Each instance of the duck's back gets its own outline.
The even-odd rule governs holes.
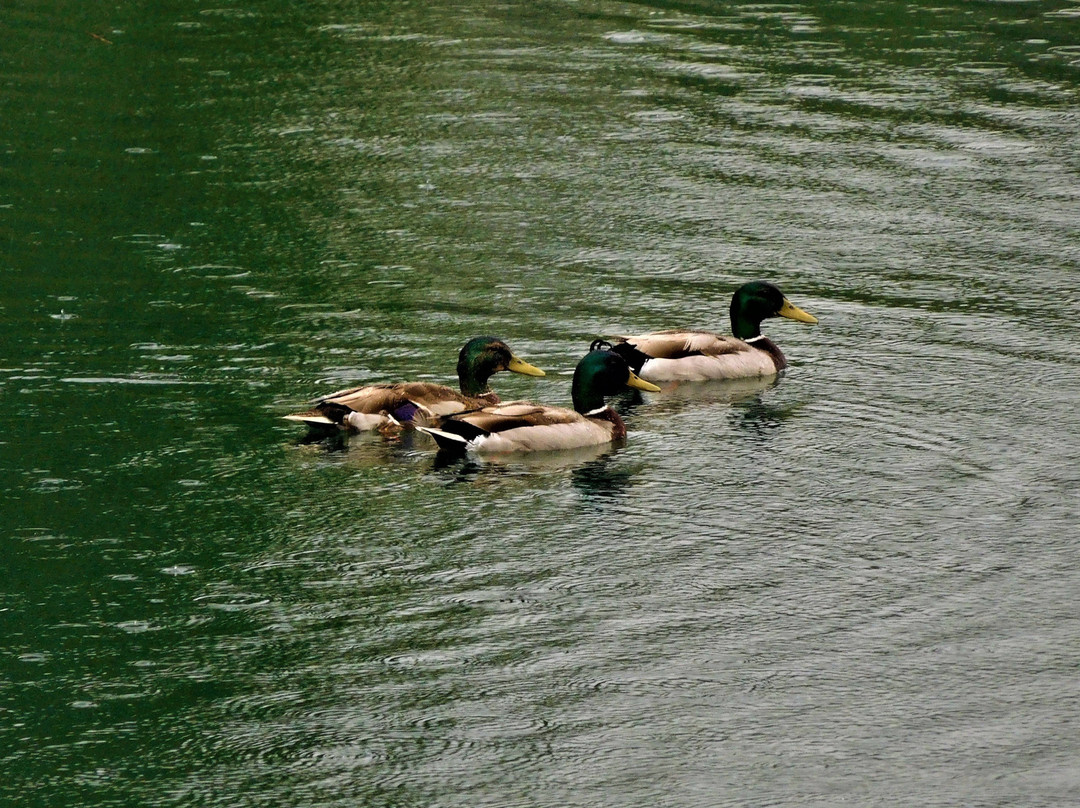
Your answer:
[[[420,416],[422,420],[434,416],[444,416],[499,403],[495,393],[487,393],[476,396],[467,396],[447,386],[428,382],[403,382],[397,383],[368,385],[336,391],[317,400],[309,411],[288,417],[314,424],[335,424],[362,431],[385,427],[395,422],[408,423]]]
[[[485,453],[553,451],[601,444],[612,441],[614,425],[604,418],[589,417],[568,408],[540,405],[529,402],[517,401],[448,417],[439,422],[439,429],[454,433],[467,440],[474,450]]]
[[[778,347],[765,337],[758,337],[750,342],[733,337],[702,331],[676,330],[620,337],[613,350],[624,355],[631,367],[643,378],[652,382],[675,381],[700,381],[733,378],[772,376],[787,365]]]

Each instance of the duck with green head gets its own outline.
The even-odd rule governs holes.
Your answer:
[[[493,337],[477,337],[468,341],[460,350],[457,366],[460,391],[438,384],[427,382],[406,382],[363,386],[335,392],[316,400],[308,410],[284,416],[288,420],[303,422],[313,429],[341,429],[356,431],[398,429],[404,424],[498,404],[500,399],[490,388],[488,382],[493,373],[508,371],[534,376],[544,376],[545,372],[518,358],[503,340]]]
[[[621,439],[626,435],[625,423],[615,410],[605,404],[605,398],[618,393],[627,387],[658,393],[660,388],[638,377],[617,354],[602,349],[589,352],[577,365],[572,382],[573,409],[523,402],[513,402],[449,416],[441,419],[432,427],[418,425],[418,429],[433,436],[441,449],[456,452],[502,453],[565,450],[598,445]]]
[[[787,361],[779,347],[761,332],[762,320],[778,316],[809,324],[818,323],[816,318],[790,303],[777,286],[766,281],[754,281],[740,286],[733,295],[730,310],[732,336],[724,336],[705,331],[675,330],[617,337],[612,350],[624,357],[632,369],[644,379],[655,382],[674,381],[697,381],[772,376],[787,368]]]

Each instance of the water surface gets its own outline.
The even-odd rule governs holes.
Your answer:
[[[1080,384],[1074,347],[1080,304],[1080,9],[1073,2],[902,3],[328,3],[124,8],[23,4],[3,14],[0,92],[0,500],[8,526],[0,604],[0,733],[4,800],[23,805],[866,805],[1072,805],[1078,798],[1076,610]],[[693,386],[618,401],[631,431],[624,447],[509,462],[442,462],[423,435],[308,443],[282,415],[314,396],[350,384],[408,378],[452,382],[457,348],[473,334],[499,334],[548,377],[496,377],[501,394],[567,404],[572,367],[595,336],[685,325],[725,330],[732,288],[768,277],[821,324],[769,323],[792,366],[777,383]]]

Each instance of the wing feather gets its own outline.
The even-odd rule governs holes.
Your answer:
[[[368,385],[340,390],[316,400],[309,411],[284,416],[291,420],[303,421],[314,427],[340,425],[363,431],[370,429],[396,427],[414,421],[426,422],[434,418],[476,409],[498,403],[498,397],[490,392],[472,398],[444,385],[426,382],[402,382],[398,383]]]
[[[609,443],[613,437],[613,425],[609,422],[579,416],[579,420],[554,424],[522,426],[488,434],[474,439],[477,450],[486,453],[496,453],[527,451],[557,451]]]
[[[632,347],[631,357],[639,375],[646,380],[654,382],[677,381],[701,381],[705,380],[771,376],[784,367],[783,356],[771,342],[764,340],[753,345],[735,337],[702,331],[672,330],[619,337],[622,343]]]
[[[485,433],[497,433],[520,428],[575,423],[585,418],[571,409],[532,404],[525,402],[516,402],[509,404],[486,408],[453,416],[446,420],[464,422]]]
[[[459,392],[447,386],[432,383],[414,382],[369,385],[338,392],[322,398],[316,404],[337,404],[358,412],[368,413],[391,412],[410,402],[430,409],[446,402],[453,402],[464,406],[469,400]]]
[[[719,356],[754,350],[751,345],[732,336],[724,336],[710,332],[675,330],[637,335],[621,336],[619,339],[632,345],[652,358],[675,359],[698,355]]]

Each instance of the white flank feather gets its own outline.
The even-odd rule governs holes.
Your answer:
[[[717,356],[696,355],[675,359],[656,358],[647,360],[638,375],[645,380],[653,382],[680,381],[700,381],[731,378],[762,377],[775,375],[777,372],[775,364],[769,354],[759,350],[749,350],[736,353]]]
[[[416,428],[419,431],[451,441],[467,445],[469,442],[462,436],[436,428],[417,425]]]
[[[353,411],[347,414],[342,421],[358,431],[366,431],[378,429],[382,425],[392,422],[386,415],[379,413],[362,413]]]
[[[281,417],[285,420],[290,420],[310,424],[317,424],[334,425],[334,422],[325,416],[317,415],[287,415]]]
[[[470,448],[481,453],[500,453],[522,451],[554,451],[587,446],[593,446],[610,442],[612,438],[611,424],[607,422],[601,423],[584,419],[578,422],[547,425],[519,427],[481,436],[470,442]]]

